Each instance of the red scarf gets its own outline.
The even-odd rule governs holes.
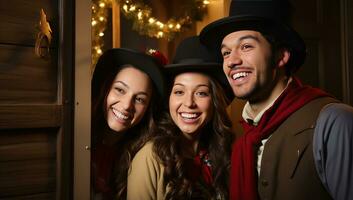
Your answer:
[[[195,182],[200,181],[206,184],[206,185],[211,186],[213,181],[212,174],[212,172],[210,162],[208,156],[208,154],[206,150],[201,150],[198,155],[195,156],[191,163],[186,163],[189,165],[188,168],[188,172],[192,182]]]
[[[247,123],[243,120],[241,121],[244,131],[244,135],[239,138],[233,145],[231,161],[230,200],[255,200],[259,199],[257,189],[257,177],[255,164],[257,147],[261,142],[261,140],[268,137],[274,131],[293,113],[309,102],[319,97],[330,96],[321,90],[307,86],[303,86],[299,80],[293,77],[292,81],[274,103],[272,107],[265,111],[257,127]]]

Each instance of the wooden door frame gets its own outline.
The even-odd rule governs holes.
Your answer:
[[[74,124],[74,166],[73,174],[74,172],[73,185],[73,199],[81,199],[90,200],[90,138],[91,99],[91,23],[91,1],[83,0],[75,0],[75,50],[75,95]]]
[[[60,44],[58,52],[58,64],[59,68],[58,73],[59,78],[58,87],[59,94],[58,95],[57,104],[62,106],[62,110],[61,121],[63,122],[57,136],[57,174],[56,199],[72,199],[72,177],[73,173],[72,169],[73,163],[73,144],[72,146],[73,138],[73,104],[74,96],[73,98],[74,76],[73,78],[74,70],[74,43],[73,45],[74,37],[74,32],[73,28],[74,22],[74,2],[67,0],[59,0],[59,10],[59,44]]]

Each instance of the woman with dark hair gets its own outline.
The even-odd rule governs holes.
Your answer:
[[[93,76],[92,83],[92,171],[93,194],[93,199],[126,199],[126,192],[128,171],[132,159],[138,150],[144,145],[151,135],[150,131],[154,125],[159,113],[160,100],[164,94],[164,81],[161,71],[161,66],[154,57],[142,53],[127,49],[120,48],[107,50],[98,60]]]
[[[224,89],[231,91],[226,79],[223,74],[221,64],[215,62],[213,57],[199,42],[197,37],[192,37],[185,40],[178,46],[173,64],[167,65],[165,69],[166,75],[170,81],[169,92],[169,112],[158,123],[154,138],[149,142],[137,153],[132,162],[128,180],[127,199],[132,200],[179,199],[228,199],[228,182],[230,162],[230,156],[232,140],[231,123],[226,113],[227,99],[224,94]],[[234,94],[231,92],[229,98]]]

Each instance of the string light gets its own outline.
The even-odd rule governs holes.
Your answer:
[[[164,23],[156,19],[152,14],[152,8],[143,3],[145,1],[137,0],[116,0],[122,5],[122,12],[127,18],[132,20],[133,24],[133,29],[140,33],[140,34],[150,36],[148,37],[164,38],[168,40],[172,40],[177,34],[184,30],[195,21],[201,20],[206,12],[207,5],[211,2],[208,0],[190,0],[186,3],[184,11],[186,13],[178,19],[172,18],[168,20]]]
[[[99,57],[103,52],[103,45],[104,47],[103,39],[107,21],[108,12],[108,8],[111,8],[112,1],[116,1],[120,7],[124,16],[133,21],[133,29],[137,31],[139,34],[146,35],[150,37],[154,37],[159,39],[163,38],[171,41],[176,35],[186,29],[195,21],[200,21],[205,14],[207,7],[210,2],[209,0],[191,0],[187,1],[187,5],[184,10],[185,14],[177,19],[172,18],[163,23],[152,15],[152,8],[146,5],[143,0],[92,0],[92,19],[91,23],[92,27],[92,64],[95,65]]]
[[[103,42],[104,32],[106,28],[107,19],[108,15],[108,10],[107,8],[111,7],[112,1],[113,0],[92,0],[92,5],[91,9],[92,13],[92,19],[91,23],[92,27],[92,52],[92,65],[94,66],[96,63],[99,57],[103,52],[103,48],[104,44]]]

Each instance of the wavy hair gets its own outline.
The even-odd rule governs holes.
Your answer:
[[[233,139],[233,135],[231,131],[231,122],[226,111],[227,101],[222,88],[219,83],[212,78],[208,76],[211,88],[212,104],[214,112],[211,119],[204,128],[200,136],[199,146],[208,150],[209,156],[212,163],[212,172],[213,180],[212,187],[207,189],[208,196],[207,199],[228,199],[229,197],[228,193],[231,146]],[[193,184],[187,170],[187,160],[189,159],[183,152],[183,145],[182,141],[184,137],[182,133],[172,120],[169,113],[164,112],[164,116],[159,122],[156,132],[158,135],[154,139],[154,145],[153,150],[158,159],[165,166],[164,179],[164,186],[169,188],[166,199],[190,199],[193,192]],[[169,86],[169,95],[171,90],[171,86]]]
[[[152,93],[149,105],[141,121],[122,135],[114,146],[115,151],[118,153],[113,164],[113,171],[110,180],[111,187],[117,199],[126,199],[127,181],[128,171],[132,160],[135,155],[141,148],[152,136],[152,130],[161,111],[160,107],[162,98],[160,96],[156,91],[156,87],[152,81]],[[106,78],[102,88],[100,91],[92,91],[92,113],[91,117],[92,123],[91,122],[92,134],[92,150],[99,144],[102,143],[104,133],[111,131],[108,125],[105,117],[107,112],[106,107],[106,100],[112,84],[116,75],[123,69],[132,65],[124,65],[113,72]]]

